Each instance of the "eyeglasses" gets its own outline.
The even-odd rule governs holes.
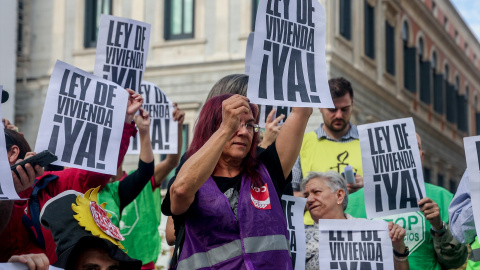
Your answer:
[[[260,128],[259,129],[259,125],[255,124],[248,123],[246,124],[240,123],[238,130],[239,128],[239,130],[243,128],[243,127],[247,127],[246,128],[249,133],[256,133],[258,132]]]

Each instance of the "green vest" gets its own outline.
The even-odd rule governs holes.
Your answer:
[[[433,240],[430,231],[431,226],[421,211],[414,212],[395,215],[381,218],[387,221],[392,221],[406,229],[405,244],[409,247],[410,251],[408,259],[411,270],[426,270],[435,269],[442,270],[441,266],[436,257]],[[448,207],[454,195],[443,188],[431,184],[425,183],[426,196],[435,201],[439,205],[441,218],[446,223],[448,223]],[[366,218],[365,202],[364,193],[364,188],[348,196],[348,206],[345,212],[357,218]]]
[[[467,266],[467,270],[474,269],[480,269],[480,244],[478,238],[476,235],[475,240],[471,245],[471,252],[468,259]]]
[[[158,230],[160,223],[161,211],[160,213],[161,197],[159,189],[153,191],[151,183],[147,183],[144,188],[134,201],[125,207],[121,214],[119,209],[120,203],[118,193],[118,186],[120,182],[118,181],[106,185],[100,192],[98,202],[107,202],[106,211],[112,215],[111,219],[112,223],[119,227],[121,234],[126,238],[122,242],[130,257],[140,260],[145,264],[152,262],[156,262],[161,249],[161,239]]]
[[[363,176],[361,153],[360,144],[359,140],[355,140],[348,142],[337,142],[324,139],[318,139],[316,132],[309,132],[304,136],[300,153],[301,166],[303,177],[306,177],[310,171],[324,172],[332,170],[342,173],[347,165],[352,166],[355,172]]]

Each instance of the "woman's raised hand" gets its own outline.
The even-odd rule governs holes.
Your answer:
[[[240,95],[235,95],[227,99],[222,102],[222,122],[219,128],[225,128],[233,134],[237,131],[240,123],[240,119],[242,114],[251,112],[248,98]]]

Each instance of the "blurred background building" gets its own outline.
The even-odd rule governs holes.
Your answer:
[[[454,192],[462,173],[466,169],[462,137],[480,134],[480,120],[478,98],[480,87],[480,44],[449,0],[319,0],[326,9],[326,58],[329,78],[343,76],[353,83],[355,94],[353,123],[358,124],[413,116],[417,130],[422,135],[425,152],[424,174],[426,181],[442,186]],[[2,114],[15,121],[31,144],[35,143],[50,77],[55,61],[59,59],[84,70],[93,72],[97,31],[101,13],[141,20],[152,25],[146,73],[143,79],[156,84],[186,112],[186,142],[191,140],[195,119],[212,85],[226,74],[243,73],[247,36],[253,29],[258,0],[77,0],[73,1],[55,0],[6,0],[1,3],[0,25],[2,70],[0,81],[11,94],[11,100],[2,106]],[[323,120],[316,109],[309,122],[308,131],[315,129]],[[138,157],[127,157],[126,169],[136,166]]]

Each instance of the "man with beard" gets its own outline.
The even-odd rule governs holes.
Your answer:
[[[350,82],[342,77],[340,78],[334,78],[329,80],[329,87],[335,108],[319,108],[324,121],[317,130],[307,133],[304,137],[300,154],[292,171],[292,186],[295,191],[299,191],[299,185],[303,177],[307,175],[311,171],[324,172],[332,170],[342,173],[347,165],[352,166],[355,173],[355,183],[351,184],[347,184],[348,192],[352,193],[363,187],[362,166],[360,145],[358,131],[356,126],[350,123],[350,119],[353,109],[353,90]]]

